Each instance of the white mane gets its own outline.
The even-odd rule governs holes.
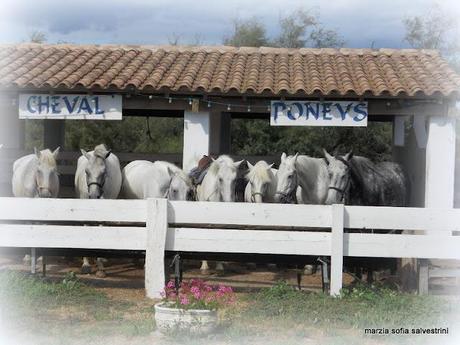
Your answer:
[[[250,181],[254,181],[254,179],[259,179],[263,183],[268,183],[272,182],[273,178],[274,177],[270,174],[271,170],[270,171],[271,167],[264,161],[258,161],[254,166],[246,175],[246,179]]]

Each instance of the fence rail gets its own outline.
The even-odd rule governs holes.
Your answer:
[[[29,199],[12,198],[0,198],[0,247],[72,248],[122,250],[146,250],[145,282],[148,297],[159,297],[165,281],[164,262],[164,251],[230,253],[331,256],[331,295],[338,295],[342,286],[343,256],[372,257],[460,259],[460,236],[453,236],[452,231],[460,231],[460,210],[409,208],[307,205],[223,203],[168,201],[164,199],[132,200]],[[415,234],[356,233],[344,231],[349,228],[358,229],[409,230]],[[313,227],[316,231],[305,231]],[[427,230],[428,234],[418,232]]]

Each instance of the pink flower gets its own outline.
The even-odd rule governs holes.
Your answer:
[[[171,280],[167,283],[166,288],[170,289],[175,288],[175,282]]]
[[[180,298],[180,303],[183,305],[188,305],[190,302],[187,296],[186,295],[182,295]]]

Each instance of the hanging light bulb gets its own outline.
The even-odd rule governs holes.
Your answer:
[[[209,108],[211,108],[211,103],[212,102],[208,101],[207,106]]]
[[[189,105],[192,105],[192,98],[189,98]]]
[[[170,103],[172,103],[172,99],[170,96],[168,99],[168,103],[172,104]]]
[[[251,106],[248,106],[247,108],[247,112],[251,112]]]
[[[270,112],[271,111],[271,107],[269,104],[267,107],[267,111]]]
[[[231,109],[231,107],[229,103],[227,106],[227,111],[230,111]]]
[[[153,97],[152,95],[149,95],[149,96],[150,101]]]

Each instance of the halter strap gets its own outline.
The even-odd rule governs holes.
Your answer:
[[[258,195],[260,195],[263,199],[263,194],[259,192],[251,192],[251,202],[255,202],[255,196]]]
[[[97,182],[91,182],[86,185],[89,187],[92,185],[95,185],[102,189],[103,188],[103,184],[101,184]]]

